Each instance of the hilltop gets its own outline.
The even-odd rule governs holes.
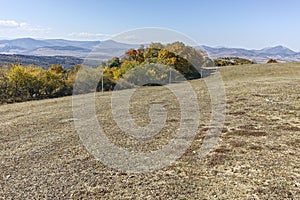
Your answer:
[[[72,97],[58,98],[4,105],[0,105],[0,159],[1,186],[0,198],[6,199],[10,198],[19,199],[30,198],[95,199],[104,198],[108,199],[155,198],[159,196],[165,199],[300,199],[299,187],[300,127],[299,104],[300,92],[300,63],[248,65],[219,68],[224,83],[226,96],[226,119],[220,140],[211,153],[203,160],[198,159],[198,152],[206,133],[213,124],[209,125],[211,101],[205,81],[212,77],[190,81],[199,101],[201,115],[199,128],[193,142],[184,155],[169,166],[152,173],[129,173],[112,169],[106,166],[89,154],[76,132],[72,110]],[[119,129],[113,119],[111,108],[112,92],[96,93],[96,106],[97,118],[108,138],[115,144],[130,151],[141,151],[146,152],[158,150],[174,136],[174,131],[179,128],[180,114],[179,104],[174,94],[164,87],[140,87],[130,99],[130,112],[136,123],[143,126],[151,122],[148,114],[149,104],[163,104],[168,114],[165,126],[160,133],[146,140],[134,140]]]

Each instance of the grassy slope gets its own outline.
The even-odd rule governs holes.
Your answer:
[[[191,82],[199,98],[199,103],[201,110],[201,125],[194,141],[183,157],[170,166],[149,174],[129,174],[108,168],[93,158],[87,151],[77,136],[72,120],[72,106],[71,97],[29,102],[0,106],[0,160],[0,197],[5,199],[9,198],[22,199],[33,197],[42,198],[123,198],[128,199],[133,198],[194,199],[280,199],[289,198],[300,199],[300,173],[300,150],[299,146],[300,138],[300,63],[295,63],[285,64],[251,65],[224,67],[221,71],[226,90],[227,110],[226,120],[222,136],[218,145],[204,160],[199,160],[197,153],[209,124],[210,110],[210,99],[203,80],[195,80]],[[146,151],[158,149],[172,137],[172,130],[178,129],[179,114],[178,103],[170,92],[162,87],[147,87],[137,90],[131,100],[131,113],[138,124],[144,125],[150,122],[147,115],[148,103],[158,102],[164,104],[169,113],[164,131],[143,143],[134,140],[121,133],[112,120],[112,115],[110,109],[110,92],[97,94],[98,119],[109,138],[117,144],[134,151],[142,150]]]

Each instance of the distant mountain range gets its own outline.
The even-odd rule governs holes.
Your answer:
[[[4,40],[0,40],[0,54],[14,54],[36,56],[71,56],[80,58],[93,57],[102,60],[106,60],[116,56],[124,55],[124,51],[130,48],[137,48],[138,45],[125,44],[116,42],[112,40],[102,41],[73,41],[60,39],[56,39],[40,40],[29,38],[20,38],[22,39]]]
[[[278,46],[265,48],[260,50],[250,50],[239,48],[232,48],[220,47],[216,48],[207,46],[202,46],[198,48],[200,48],[206,50],[210,57],[211,58],[232,57],[238,57],[247,59],[257,63],[263,63],[267,62],[271,58],[281,62],[295,62],[300,61],[300,54],[299,52],[295,52],[283,46]]]
[[[127,49],[132,48],[138,48],[139,45],[127,44],[117,42],[112,40],[102,41],[74,41],[59,39],[52,39],[40,40],[29,38],[20,38],[22,39],[4,40],[0,40],[0,54],[14,54],[32,56],[70,56],[85,59],[87,56],[91,64],[95,65],[102,60],[106,60],[116,56],[122,56]],[[258,50],[251,50],[239,48],[212,47],[206,46],[198,46],[198,48],[206,50],[208,54],[211,58],[230,57],[241,57],[255,62],[262,63],[266,62],[268,59],[272,58],[282,62],[300,61],[300,52],[295,52],[285,47],[281,46],[271,47]]]

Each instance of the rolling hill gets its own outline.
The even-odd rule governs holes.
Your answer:
[[[0,66],[12,63],[16,63],[24,65],[33,65],[40,66],[44,68],[48,68],[49,67],[53,64],[59,64],[63,66],[65,69],[70,68],[78,64],[82,64],[83,63],[83,59],[71,56],[41,56],[21,55],[14,55],[0,54]]]
[[[190,81],[197,96],[200,112],[200,125],[190,146],[182,156],[168,166],[150,173],[132,173],[122,170],[113,169],[90,153],[79,136],[75,124],[77,120],[73,114],[72,97],[67,97],[3,105],[0,106],[0,147],[1,199],[133,199],[154,199],[159,197],[166,199],[300,199],[299,169],[300,161],[300,120],[299,116],[300,104],[300,63],[280,63],[278,64],[248,65],[219,68],[224,82],[226,97],[226,119],[219,142],[205,158],[199,159],[200,148],[209,130],[213,130],[219,123],[211,124],[210,119],[212,102],[206,83],[212,77]],[[135,91],[130,100],[130,115],[138,125],[145,126],[151,123],[149,111],[151,105],[160,104],[168,114],[162,129],[157,135],[144,139],[136,139],[120,129],[114,119],[111,101],[119,91],[99,93],[94,95],[95,119],[105,133],[107,139],[118,148],[123,149],[131,153],[146,153],[160,150],[174,140],[185,141],[190,137],[175,138],[176,132],[180,127],[182,109],[176,96],[166,87],[142,87]],[[116,152],[107,148],[101,152],[109,157]],[[87,131],[85,137],[95,141]],[[119,156],[119,160],[111,160],[119,163],[124,157]],[[124,121],[128,120],[123,115],[119,115]],[[88,117],[84,123],[92,120]],[[160,159],[165,159],[163,154]],[[98,145],[104,143],[99,141]]]

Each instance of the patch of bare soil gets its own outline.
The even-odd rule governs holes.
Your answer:
[[[199,129],[191,145],[182,157],[167,167],[150,173],[129,173],[112,169],[101,163],[88,152],[78,136],[74,125],[75,119],[72,112],[72,97],[19,103],[0,106],[0,199],[7,199],[250,199],[300,199],[300,86],[300,63],[289,64],[257,65],[224,67],[220,71],[224,80],[227,106],[226,121],[217,145],[204,159],[199,159],[198,154],[206,133],[210,126],[211,102],[204,80],[194,80],[190,82],[198,96],[201,114]],[[148,112],[151,104],[162,104],[168,113],[165,125],[161,132],[150,138],[139,140],[129,136],[118,128],[111,111],[111,92],[96,94],[97,118],[108,138],[115,144],[130,151],[150,152],[162,148],[174,135],[179,126],[180,118],[179,102],[171,91],[163,87],[142,87],[135,92],[130,101],[130,113],[136,123],[143,126],[151,122]]]

